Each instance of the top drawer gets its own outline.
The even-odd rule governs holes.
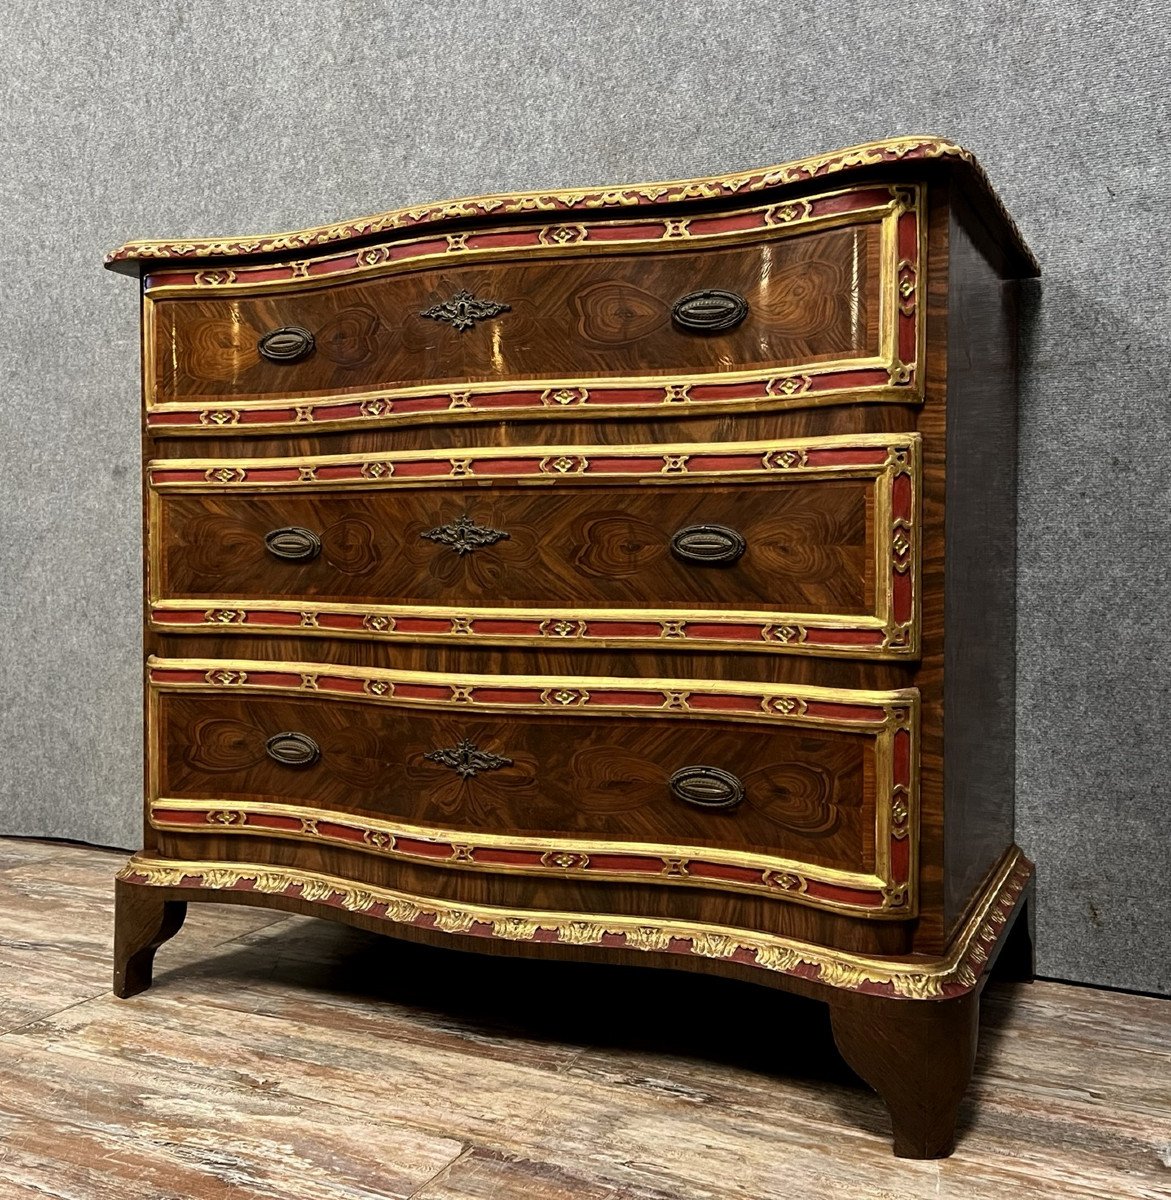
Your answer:
[[[917,291],[922,231],[918,188],[882,186],[848,190],[715,215],[582,221],[574,224],[492,226],[279,264],[157,271],[145,279],[148,425],[166,433],[242,432],[481,419],[511,419],[798,407],[850,399],[907,402],[918,397],[917,353],[921,344]]]

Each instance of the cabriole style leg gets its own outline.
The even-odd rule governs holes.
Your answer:
[[[835,1043],[848,1064],[883,1099],[892,1119],[894,1154],[907,1158],[941,1158],[953,1152],[958,1108],[973,1071],[978,1031],[979,1002],[978,989],[953,999],[933,1001],[903,1000],[856,993],[843,994],[829,1002]]]
[[[179,931],[184,921],[187,907],[186,902],[164,899],[156,888],[115,880],[114,994],[121,998],[132,997],[151,986],[153,961],[156,950]]]

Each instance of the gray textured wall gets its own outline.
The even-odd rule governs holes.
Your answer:
[[[1167,32],[1155,0],[1112,3],[842,3],[539,0],[250,4],[5,0],[0,45],[1,455],[0,830],[130,846],[138,840],[139,742],[136,306],[133,283],[100,270],[100,254],[128,237],[265,232],[460,194],[723,173],[897,133],[938,132],[975,148],[1045,267],[1024,385],[1021,447],[1019,839],[1040,864],[1040,970],[1055,976],[1147,990],[1170,990],[1167,876],[1168,499]]]

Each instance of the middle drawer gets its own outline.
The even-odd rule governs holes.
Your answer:
[[[188,631],[254,631],[425,641],[614,646],[713,645],[737,649],[891,659],[918,654],[919,435],[870,434],[768,442],[672,445],[497,448],[283,459],[157,461],[150,464],[150,592],[153,624]]]

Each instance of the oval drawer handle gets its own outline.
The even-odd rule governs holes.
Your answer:
[[[710,565],[729,565],[736,562],[745,552],[747,545],[743,536],[733,529],[718,525],[693,525],[678,530],[671,539],[671,549],[677,557],[688,563]]]
[[[688,294],[678,299],[672,307],[672,319],[677,326],[690,332],[717,333],[732,329],[739,325],[748,314],[749,306],[745,298],[737,293],[718,289],[705,289]]]
[[[275,529],[266,534],[264,539],[267,550],[278,558],[293,561],[314,559],[322,549],[320,537],[312,531],[302,527],[293,526]]]
[[[742,802],[745,794],[742,782],[734,775],[719,768],[698,765],[683,768],[677,771],[670,777],[669,788],[675,798],[698,808],[709,810],[730,810]]]
[[[266,741],[266,751],[270,758],[282,765],[296,767],[306,767],[315,763],[320,757],[320,748],[312,738],[305,734],[292,731],[286,731],[275,734]]]
[[[293,363],[308,357],[315,350],[315,340],[313,334],[301,327],[292,326],[275,329],[262,335],[257,344],[258,352],[269,361],[276,363]]]

